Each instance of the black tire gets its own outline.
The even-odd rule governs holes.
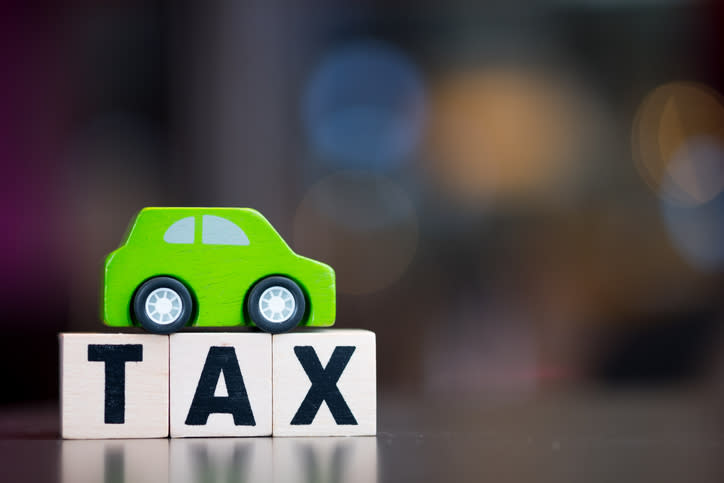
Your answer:
[[[263,331],[274,334],[285,332],[290,330],[297,326],[303,318],[306,307],[306,302],[305,297],[300,287],[292,280],[286,277],[280,276],[272,276],[263,279],[255,284],[250,293],[247,300],[247,310],[251,321]],[[275,287],[280,287],[287,290],[292,296],[294,301],[294,306],[289,316],[282,321],[276,321],[272,320],[266,315],[262,311],[260,307],[260,300],[264,292]]]
[[[132,305],[132,311],[135,321],[145,329],[150,332],[158,334],[169,334],[175,332],[185,326],[189,321],[193,312],[193,300],[190,292],[185,285],[176,279],[169,277],[154,277],[143,283],[137,290],[133,298]],[[181,306],[176,319],[171,322],[165,323],[158,323],[152,319],[146,310],[146,301],[155,290],[164,288],[169,289],[178,295],[181,302]]]

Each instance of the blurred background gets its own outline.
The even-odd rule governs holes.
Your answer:
[[[144,206],[250,206],[262,211],[296,252],[330,263],[338,271],[338,327],[364,327],[377,332],[380,393],[443,401],[451,397],[509,402],[555,392],[661,388],[722,396],[724,387],[724,9],[718,4],[685,0],[560,0],[549,2],[310,2],[293,7],[283,2],[253,1],[170,2],[108,0],[0,8],[0,209],[3,233],[0,252],[0,364],[3,381],[0,404],[57,399],[57,332],[102,330],[98,307],[103,257],[117,247],[132,216]]]

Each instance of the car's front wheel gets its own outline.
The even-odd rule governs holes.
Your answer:
[[[262,279],[252,289],[247,300],[247,308],[250,319],[256,326],[269,333],[281,333],[292,329],[298,325],[304,316],[306,306],[304,294],[296,282],[286,277],[280,276],[273,276]]]
[[[191,295],[185,285],[176,279],[169,277],[154,277],[143,283],[135,293],[132,304],[134,318],[143,328],[150,332],[160,334],[168,334],[177,331],[189,322],[193,309],[193,303]]]

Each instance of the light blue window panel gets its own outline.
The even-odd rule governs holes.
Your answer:
[[[172,224],[166,231],[163,238],[165,242],[177,244],[190,244],[194,242],[194,217],[190,216],[179,220]]]
[[[234,223],[224,218],[212,215],[203,215],[202,240],[203,244],[228,245],[249,245],[249,239],[242,229]]]

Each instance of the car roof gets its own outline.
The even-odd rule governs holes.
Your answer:
[[[134,219],[123,244],[127,243],[138,233],[155,237],[161,237],[163,233],[172,223],[184,217],[209,215],[222,217],[235,223],[249,236],[261,241],[281,241],[285,246],[286,243],[269,222],[260,212],[251,208],[229,207],[146,207],[141,210]]]

